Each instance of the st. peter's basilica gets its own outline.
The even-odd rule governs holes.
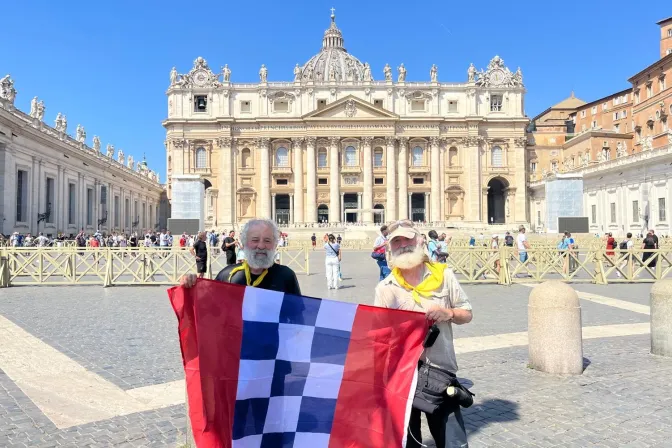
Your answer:
[[[231,83],[232,68],[225,65],[215,74],[203,58],[197,58],[188,74],[180,74],[173,67],[168,92],[168,117],[163,124],[166,129],[168,192],[170,198],[174,181],[178,176],[199,176],[205,186],[205,228],[225,229],[254,217],[272,217],[284,224],[361,222],[367,224],[406,218],[450,226],[481,227],[487,223],[526,223],[525,128],[528,123],[523,107],[525,90],[520,69],[511,72],[498,55],[481,71],[472,64],[465,68],[465,79],[460,82],[441,82],[438,68],[429,61],[425,81],[408,81],[405,65],[373,67],[348,53],[332,12],[330,25],[324,34],[320,51],[301,66],[293,67],[293,81],[269,83],[267,66],[261,65],[258,83]]]

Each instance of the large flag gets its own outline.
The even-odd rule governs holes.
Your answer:
[[[346,447],[387,448],[404,446],[422,343],[428,325],[423,314],[298,296],[260,289],[200,279],[193,288],[174,287],[169,290],[170,299],[179,321],[179,335],[186,377],[190,421],[198,448],[225,447],[257,448],[264,447]]]

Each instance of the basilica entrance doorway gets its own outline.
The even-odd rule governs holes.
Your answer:
[[[385,215],[384,206],[381,204],[376,204],[374,207],[374,215],[373,213],[374,224],[383,224],[385,221]]]
[[[288,194],[277,194],[275,197],[274,210],[275,208],[275,219],[276,223],[283,225],[290,223],[290,198]]]
[[[426,198],[425,193],[411,193],[411,220],[414,222],[425,222],[427,217],[426,210]]]
[[[347,223],[356,223],[358,214],[355,210],[358,209],[358,198],[356,193],[346,193],[343,195],[344,207],[344,215],[343,220]]]
[[[329,207],[325,204],[321,204],[318,206],[317,215],[317,219],[318,223],[327,223],[329,220]]]
[[[505,190],[508,186],[508,182],[504,179],[500,178],[494,178],[488,183],[487,204],[487,209],[488,223],[495,224],[502,224],[506,222],[505,211]]]

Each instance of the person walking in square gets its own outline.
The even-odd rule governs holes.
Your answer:
[[[329,234],[328,239],[324,246],[326,252],[325,261],[325,266],[328,290],[334,289],[338,289],[339,267],[340,267],[341,251],[340,246],[336,241],[334,234]]]
[[[206,242],[206,238],[205,233],[201,231],[198,234],[196,241],[190,249],[191,254],[195,256],[196,262],[197,272],[198,278],[202,278],[207,271],[207,262],[208,250]]]

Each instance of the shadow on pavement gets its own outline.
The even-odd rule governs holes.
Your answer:
[[[468,435],[473,435],[479,432],[483,428],[493,423],[501,423],[519,420],[520,416],[518,412],[519,405],[515,402],[503,399],[486,399],[488,400],[475,402],[473,406],[467,409],[463,409],[462,412]]]

